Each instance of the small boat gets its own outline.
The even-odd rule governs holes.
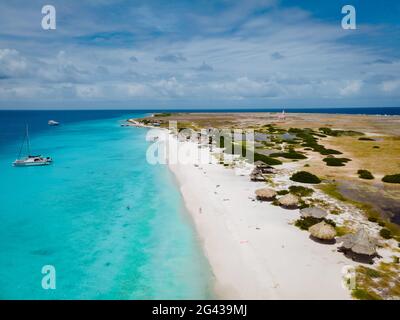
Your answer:
[[[28,155],[27,157],[20,159],[18,159],[13,162],[13,166],[19,167],[26,166],[38,166],[47,165],[51,164],[52,160],[50,157],[43,157],[39,155],[37,156],[32,155]]]
[[[30,155],[30,144],[29,139],[28,126],[26,126],[26,134],[23,143],[22,143],[18,157],[13,163],[13,166],[17,167],[32,166],[36,166],[49,165],[52,163],[52,159],[49,157],[43,157],[40,155]],[[26,140],[27,149],[27,153],[28,155],[22,158],[20,157],[25,143]]]
[[[58,122],[54,120],[49,120],[48,123],[48,125],[52,126],[56,126],[59,125],[59,122]]]

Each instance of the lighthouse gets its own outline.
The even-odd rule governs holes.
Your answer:
[[[282,112],[278,115],[278,119],[284,121],[286,117],[285,115],[285,111],[283,109]]]

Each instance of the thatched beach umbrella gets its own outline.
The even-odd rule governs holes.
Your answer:
[[[321,219],[327,216],[328,214],[326,211],[317,207],[310,207],[302,209],[300,211],[302,217],[312,217]]]
[[[349,249],[353,252],[357,254],[372,256],[376,253],[376,240],[371,237],[365,229],[359,229],[356,234],[347,234],[337,240],[342,243],[342,246],[347,249]]]
[[[334,227],[332,225],[325,223],[327,222],[322,221],[322,222],[316,224],[310,227],[309,230],[310,234],[314,237],[318,239],[325,240],[330,240],[334,239],[336,235],[336,231]]]
[[[299,204],[299,198],[291,194],[288,194],[282,197],[278,200],[280,205],[286,208],[297,208]]]
[[[263,188],[255,191],[256,197],[258,200],[265,201],[271,201],[275,198],[277,193],[273,190],[268,188]]]

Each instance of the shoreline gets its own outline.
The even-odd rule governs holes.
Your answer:
[[[265,184],[250,181],[247,174],[236,175],[234,169],[228,169],[211,160],[212,164],[174,164],[168,163],[168,167],[175,177],[186,207],[191,217],[203,251],[211,267],[215,280],[213,289],[216,296],[221,299],[299,299],[351,299],[350,291],[342,287],[342,267],[354,264],[336,251],[336,246],[327,246],[310,240],[307,232],[301,231],[290,224],[299,216],[299,210],[288,210],[263,202],[254,201],[254,191]],[[198,144],[193,142],[177,142],[178,146],[193,150],[198,148]],[[210,156],[208,149],[202,149],[203,156]],[[172,138],[168,133],[170,143]]]
[[[398,270],[400,237],[397,228],[386,219],[371,211],[364,202],[357,202],[342,197],[337,188],[336,181],[349,178],[357,186],[365,181],[357,173],[361,167],[373,173],[375,178],[396,172],[396,155],[400,151],[394,143],[400,133],[398,126],[400,117],[395,118],[360,116],[287,115],[278,117],[265,114],[183,114],[162,114],[137,121],[153,128],[157,135],[147,141],[161,142],[162,148],[150,146],[150,153],[157,149],[158,163],[168,165],[178,184],[187,212],[191,216],[197,235],[215,278],[213,290],[220,299],[325,299],[333,300],[354,299],[394,299],[398,297],[397,279],[393,276]],[[297,208],[311,207],[321,208],[326,216],[323,220],[334,227],[335,240],[328,242],[320,241],[310,236],[310,226],[319,223],[311,219],[301,218],[300,209],[288,210],[278,204],[288,193],[299,197]],[[232,154],[214,130],[246,130],[251,128],[258,132],[254,145],[257,168],[250,157],[237,150]],[[350,163],[340,168],[326,163],[324,148],[333,154],[339,154]],[[292,179],[294,173],[304,171],[319,178],[320,184],[303,184],[301,179]],[[264,187],[278,194],[271,202],[257,201],[255,192]],[[357,248],[349,253],[343,239],[351,238],[370,248],[367,255]],[[280,134],[288,134],[299,133],[297,140],[291,143],[280,140]],[[378,157],[389,150],[393,151],[383,164]],[[293,157],[282,153],[279,161],[275,160],[280,150],[293,153]],[[381,274],[378,283],[372,274]],[[274,168],[265,168],[265,164],[274,165]],[[349,277],[356,281],[349,286]],[[235,146],[245,140],[239,138]],[[364,233],[367,238],[356,238]],[[362,135],[374,138],[360,139]],[[246,144],[254,142],[246,138]],[[260,175],[262,165],[265,171]],[[189,129],[182,132],[176,129]]]

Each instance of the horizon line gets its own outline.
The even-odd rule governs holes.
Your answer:
[[[288,110],[305,109],[309,110],[318,109],[389,109],[400,108],[400,106],[388,106],[382,107],[364,106],[366,107],[358,106],[350,106],[346,107],[340,106],[334,107],[229,107],[231,108],[223,107],[195,108],[153,108],[155,109],[147,108],[143,109],[139,108],[73,108],[13,108],[15,109],[7,108],[4,109],[0,108],[0,111],[142,111],[146,112],[155,111],[170,111],[172,112],[179,111],[230,111],[231,112],[235,110],[242,111],[247,109],[250,111],[277,110]]]

